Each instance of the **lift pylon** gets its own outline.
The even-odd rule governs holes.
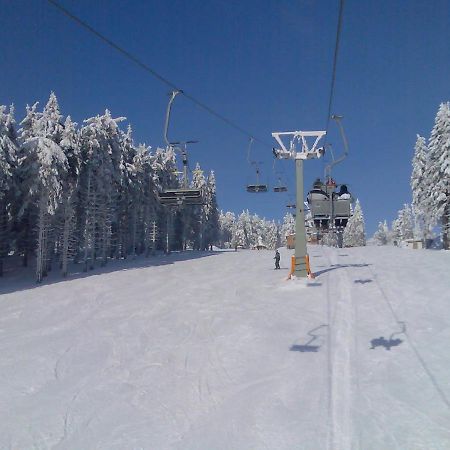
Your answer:
[[[326,131],[294,131],[290,132],[273,132],[272,135],[281,147],[278,149],[273,148],[273,154],[280,159],[291,159],[295,160],[296,168],[296,224],[295,247],[295,254],[292,271],[295,276],[305,278],[310,276],[309,262],[307,253],[306,244],[305,209],[303,198],[304,197],[303,174],[303,161],[309,159],[320,158],[325,152],[323,147],[318,147],[319,140],[326,134]],[[314,138],[313,144],[309,147],[307,138]],[[284,138],[289,138],[289,143],[287,147],[283,141]]]

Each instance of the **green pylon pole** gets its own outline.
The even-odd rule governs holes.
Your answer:
[[[307,277],[306,258],[307,253],[306,244],[306,239],[305,216],[304,208],[303,165],[303,159],[296,159],[296,223],[295,246],[295,267],[294,276],[306,278]]]

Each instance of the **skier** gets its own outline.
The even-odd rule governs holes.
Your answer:
[[[280,254],[277,249],[274,257],[275,261],[275,269],[280,269],[280,263],[279,265],[280,259]]]

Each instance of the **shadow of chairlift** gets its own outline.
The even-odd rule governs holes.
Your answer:
[[[314,334],[314,332],[328,326],[329,325],[323,324],[319,326],[314,328],[307,333],[307,335],[311,337],[305,344],[296,344],[292,345],[289,349],[291,351],[295,351],[304,353],[309,352],[317,352],[320,347],[320,345],[310,345],[319,338],[322,337],[320,334]]]
[[[403,340],[399,338],[394,339],[394,335],[405,334],[406,332],[406,326],[405,322],[398,322],[403,327],[400,331],[392,333],[389,338],[390,339],[386,339],[382,336],[378,338],[373,339],[370,341],[371,345],[370,349],[374,349],[379,346],[383,346],[386,350],[390,351],[391,347],[397,346],[401,344]]]

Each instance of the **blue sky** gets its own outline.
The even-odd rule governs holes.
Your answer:
[[[113,1],[61,0],[61,4],[190,94],[266,142],[254,144],[251,159],[261,161],[262,180],[275,184],[278,171],[294,192],[294,164],[289,161],[278,162],[273,170],[271,131],[322,129],[326,126],[328,102],[338,10],[338,0],[267,0]],[[334,169],[333,176],[340,183],[347,183],[354,195],[360,199],[370,236],[381,219],[393,220],[404,202],[410,202],[409,178],[416,134],[429,135],[439,103],[450,99],[450,2],[446,0],[421,1],[346,0],[334,100],[332,112],[343,116],[350,147],[349,157]],[[155,147],[162,144],[164,115],[170,89],[78,26],[44,0],[1,0],[1,38],[0,104],[15,103],[17,120],[23,117],[26,104],[40,101],[42,107],[52,90],[56,92],[63,114],[70,114],[78,123],[109,108],[114,116],[126,116],[133,127],[135,140]],[[175,101],[171,125],[172,139],[199,139],[190,152],[191,166],[198,160],[205,170],[215,169],[221,209],[238,212],[245,209],[271,219],[281,220],[286,211],[285,205],[293,201],[292,194],[248,194],[244,186],[255,181],[255,173],[247,161],[248,138],[209,115],[185,98],[179,96]],[[324,172],[325,160],[305,162],[305,189]],[[335,124],[331,123],[328,139],[337,155],[343,150]]]

